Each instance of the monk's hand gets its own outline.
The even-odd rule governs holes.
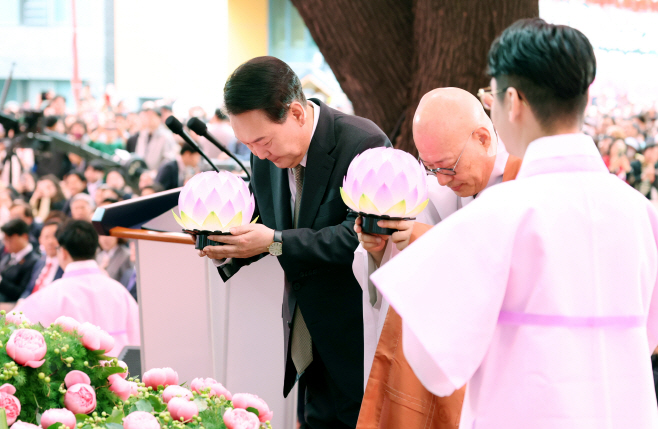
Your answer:
[[[262,224],[250,224],[230,228],[231,235],[209,235],[209,240],[224,243],[224,245],[214,246],[207,246],[198,254],[201,256],[207,256],[212,259],[239,258],[247,258],[264,253],[268,252],[268,247],[273,241],[274,231]]]
[[[355,221],[354,231],[357,232],[359,240],[366,251],[371,255],[378,266],[380,266],[385,250],[388,238],[388,236],[377,235],[364,233],[361,228],[362,220],[360,215]]]
[[[402,220],[378,220],[378,226],[383,228],[387,228],[399,230],[390,235],[392,241],[400,251],[405,249],[409,244],[414,225],[414,221]]]

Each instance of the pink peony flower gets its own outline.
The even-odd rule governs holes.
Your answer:
[[[253,413],[237,408],[239,409],[229,409],[224,413],[223,418],[224,423],[228,429],[258,429],[260,426],[259,418]]]
[[[142,378],[142,382],[148,387],[151,387],[155,390],[157,390],[158,386],[178,385],[178,375],[173,369],[169,368],[155,368],[145,372]]]
[[[67,389],[68,388],[76,384],[91,384],[91,380],[87,374],[81,371],[74,370],[69,372],[68,373],[64,380],[65,385]]]
[[[5,315],[5,323],[6,325],[10,323],[17,325],[19,325],[23,323],[23,322],[27,322],[29,324],[31,323],[27,317],[21,312],[19,313],[13,311]]]
[[[70,428],[76,428],[76,418],[73,412],[63,408],[64,409],[54,409],[46,410],[43,414],[41,418],[41,427],[46,429],[53,424],[60,423],[69,427]]]
[[[185,422],[189,422],[194,417],[198,416],[198,408],[196,404],[192,402],[185,398],[175,397],[168,402],[167,408],[171,416],[175,420],[181,420]]]
[[[6,383],[1,386],[0,387],[0,392],[8,393],[9,394],[13,395],[16,393],[16,389],[13,385]]]
[[[64,404],[66,408],[75,414],[88,414],[95,410],[96,406],[96,396],[94,388],[87,384],[78,383],[68,388],[64,398]]]
[[[68,332],[72,332],[79,329],[81,325],[77,320],[71,317],[65,316],[59,316],[53,324],[61,327],[63,331]]]
[[[162,397],[165,403],[169,403],[169,401],[175,397],[181,397],[189,400],[193,398],[193,394],[187,389],[183,387],[176,385],[170,385],[164,389]]]
[[[47,350],[45,341],[43,335],[38,331],[31,329],[18,329],[12,333],[7,343],[6,348],[7,354],[17,363],[21,365],[36,368],[40,367],[45,361],[43,359]]]
[[[211,378],[201,379],[203,378],[195,378],[190,385],[192,391],[199,393],[210,388],[210,396],[224,396],[226,399],[231,400],[233,396],[231,394],[222,384]]]
[[[136,382],[127,381],[121,377],[121,374],[114,374],[107,378],[110,383],[109,390],[118,396],[121,400],[125,401],[132,395],[137,396],[138,392],[137,387],[138,387]]]
[[[265,401],[257,396],[252,394],[244,393],[240,393],[235,395],[234,394],[232,401],[235,408],[247,409],[248,408],[254,408],[258,410],[259,414],[259,421],[264,422],[271,420],[273,413],[269,408]]]
[[[114,347],[115,341],[113,337],[99,327],[85,321],[78,329],[78,331],[82,337],[82,342],[85,348],[92,350],[102,350],[106,353],[111,351]]]
[[[7,425],[12,425],[16,420],[21,411],[21,405],[19,400],[12,394],[2,391],[4,392],[0,392],[0,408],[4,408],[6,413],[7,421]]]
[[[16,421],[11,427],[11,429],[41,429],[40,426],[36,426],[36,425],[20,421]]]
[[[135,411],[124,418],[123,423],[124,429],[160,429],[160,425],[156,418],[151,414],[147,412],[141,411]]]

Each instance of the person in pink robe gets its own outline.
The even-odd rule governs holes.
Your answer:
[[[481,98],[510,154],[524,159],[516,180],[499,184],[422,236],[371,276],[371,280],[403,319],[403,349],[410,366],[428,391],[444,397],[467,383],[460,429],[553,429],[658,428],[658,413],[649,357],[658,343],[658,295],[654,291],[658,277],[658,213],[645,197],[608,172],[592,139],[580,133],[589,87],[594,78],[596,66],[592,47],[584,35],[571,27],[551,25],[538,19],[517,21],[493,43],[489,56],[490,90],[481,91]]]
[[[58,258],[64,270],[63,277],[33,294],[18,304],[13,311],[22,313],[33,323],[39,322],[45,326],[51,325],[59,316],[72,317],[81,323],[88,322],[105,330],[116,340],[112,350],[105,351],[108,356],[118,356],[125,345],[140,345],[139,309],[137,303],[122,284],[112,279],[100,269],[95,259],[95,254],[98,247],[98,235],[90,223],[83,221],[73,221],[59,228],[57,235],[59,243]]]

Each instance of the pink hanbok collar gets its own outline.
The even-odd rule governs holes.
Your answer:
[[[567,134],[540,138],[530,143],[524,156],[522,165],[517,176],[517,180],[537,175],[543,174],[577,172],[592,172],[609,173],[593,140],[585,134]]]
[[[68,264],[63,275],[63,278],[67,278],[85,275],[96,274],[101,274],[101,271],[96,261],[94,260],[87,260],[85,261],[80,261],[72,262]]]

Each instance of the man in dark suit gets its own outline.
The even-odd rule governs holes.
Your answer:
[[[39,243],[44,249],[44,253],[34,266],[28,283],[20,298],[23,299],[47,286],[62,277],[64,272],[58,261],[57,254],[57,249],[59,246],[56,236],[57,229],[63,222],[57,219],[52,219],[45,222],[41,231],[39,238]]]
[[[251,150],[252,177],[250,186],[255,198],[260,223],[231,228],[232,236],[210,237],[228,245],[207,247],[199,253],[220,260],[231,257],[218,267],[224,282],[242,267],[269,253],[277,256],[285,274],[283,312],[286,364],[283,394],[287,395],[301,376],[306,383],[305,426],[311,428],[355,428],[364,391],[362,291],[352,272],[353,253],[358,245],[358,239],[353,229],[356,216],[348,211],[340,195],[342,181],[353,158],[367,149],[391,145],[384,133],[371,121],[339,112],[316,100],[306,100],[298,78],[286,63],[272,57],[258,57],[237,68],[225,84],[224,100],[236,137]]]
[[[180,151],[180,155],[174,160],[164,163],[159,169],[155,181],[161,185],[166,190],[173,189],[184,185],[185,181],[198,172],[198,168],[201,156],[197,151],[188,144],[184,144]]]
[[[34,217],[32,208],[29,203],[22,200],[15,200],[10,208],[10,219],[21,219],[28,225],[29,229],[28,233],[30,242],[35,248],[38,247],[38,242],[43,224],[35,219]]]
[[[34,266],[39,259],[39,254],[29,242],[29,227],[22,219],[15,219],[8,222],[0,228],[5,235],[4,241],[6,253],[0,260],[0,301],[5,302],[14,302],[19,298],[25,289],[30,279]]]

